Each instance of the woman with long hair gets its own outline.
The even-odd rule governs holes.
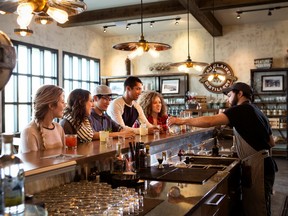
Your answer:
[[[160,126],[160,131],[166,131],[167,129],[166,121],[168,117],[167,112],[167,107],[161,94],[155,91],[147,91],[143,93],[139,96],[138,101],[137,101],[142,108],[145,115],[148,120],[152,125],[156,126]]]
[[[19,152],[24,153],[26,152],[43,150],[55,148],[60,148],[64,147],[64,130],[58,123],[53,121],[56,118],[62,118],[64,109],[66,104],[64,98],[64,90],[60,87],[53,85],[42,85],[37,91],[34,98],[34,118],[24,129],[21,133],[21,143],[19,147]]]
[[[64,130],[66,134],[77,134],[77,138],[80,143],[89,142],[96,138],[96,136],[92,128],[88,117],[89,117],[93,104],[92,94],[88,91],[83,89],[75,89],[69,94],[66,107],[64,111],[64,116],[60,123]]]

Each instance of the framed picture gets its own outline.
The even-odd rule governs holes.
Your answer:
[[[168,79],[170,80],[166,79],[168,80],[162,80],[161,91],[162,94],[178,94],[179,92],[179,87],[180,79]]]
[[[262,80],[261,85],[261,89],[263,92],[270,91],[283,91],[284,89],[284,75],[266,75],[261,77]]]
[[[124,92],[124,81],[110,81],[108,84],[109,88],[110,87],[112,91],[112,93],[117,93],[115,94],[122,95]]]

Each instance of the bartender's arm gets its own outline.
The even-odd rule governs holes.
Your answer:
[[[227,116],[223,113],[218,114],[213,116],[203,116],[195,118],[189,118],[185,119],[183,118],[169,117],[168,120],[168,126],[172,125],[173,124],[181,125],[184,124],[196,127],[199,127],[206,128],[221,125],[225,125],[229,124],[229,120]]]

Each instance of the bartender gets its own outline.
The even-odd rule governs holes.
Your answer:
[[[238,82],[227,88],[222,91],[228,97],[227,100],[231,107],[223,112],[213,116],[204,116],[196,118],[188,118],[188,119],[172,117],[168,118],[168,126],[175,124],[181,125],[183,124],[205,128],[222,125],[228,125],[232,127],[234,132],[236,149],[238,156],[241,160],[243,165],[242,180],[243,202],[243,208],[246,216],[254,215],[261,216],[271,215],[271,195],[275,177],[275,172],[277,169],[277,165],[269,154],[270,150],[275,144],[272,135],[272,131],[268,119],[257,106],[251,103],[251,99],[253,95],[253,89],[248,85],[242,82]]]

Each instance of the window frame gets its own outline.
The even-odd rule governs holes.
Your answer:
[[[31,115],[26,118],[29,119],[27,125],[33,117],[33,83],[32,85],[33,78],[37,78],[41,80],[41,85],[45,84],[45,79],[51,79],[55,85],[59,85],[59,74],[60,76],[59,67],[59,50],[47,47],[37,45],[23,42],[14,40],[12,40],[13,45],[15,48],[16,54],[16,58],[19,59],[18,52],[19,46],[25,46],[27,50],[27,60],[28,58],[27,64],[28,66],[27,73],[23,73],[19,72],[19,65],[17,60],[16,65],[12,72],[11,76],[7,84],[13,81],[12,85],[14,89],[13,101],[7,102],[5,98],[5,91],[7,91],[7,85],[5,87],[2,91],[1,98],[2,96],[2,132],[7,130],[5,123],[6,123],[6,106],[9,105],[13,106],[14,112],[13,121],[14,119],[14,132],[18,136],[20,132],[20,117],[21,111],[20,109],[22,105],[27,106],[28,115]],[[45,75],[45,64],[43,64],[45,55],[45,51],[50,51],[53,58],[52,60],[55,64],[51,65],[52,68],[56,70],[54,76],[49,75],[49,76]],[[19,101],[20,90],[19,84],[20,81],[19,77],[23,77],[27,78],[27,85],[29,89],[27,95],[30,93],[30,102],[28,97],[26,101]],[[33,61],[32,57],[33,49],[38,49],[40,54],[40,60],[39,67],[40,65],[40,70],[39,74],[32,74],[33,69],[32,62]]]

